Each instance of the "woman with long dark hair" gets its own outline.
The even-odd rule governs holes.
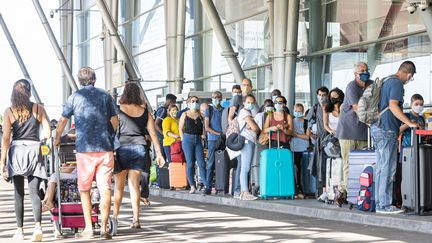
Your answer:
[[[140,182],[141,172],[149,172],[151,162],[150,153],[148,149],[146,138],[147,131],[150,136],[152,141],[158,141],[154,124],[154,119],[149,113],[143,98],[143,94],[139,87],[136,83],[130,82],[125,85],[123,93],[120,99],[120,113],[119,111],[120,122],[119,135],[120,147],[117,151],[117,159],[114,171],[115,188],[114,195],[114,208],[113,213],[116,224],[122,201],[126,177],[127,175],[133,213],[133,220],[131,228],[137,229],[141,228],[139,220],[140,202]],[[157,162],[160,167],[164,165],[165,161],[163,157],[160,145],[154,142],[157,158]]]
[[[51,137],[51,131],[45,110],[42,105],[37,104],[30,102],[31,90],[31,86],[28,80],[22,79],[15,82],[12,92],[11,99],[11,106],[5,110],[3,125],[3,134],[0,164],[1,168],[2,176],[5,180],[12,180],[15,191],[15,210],[17,225],[17,229],[13,237],[14,240],[24,240],[23,226],[24,210],[24,178],[27,177],[30,198],[32,203],[33,214],[35,223],[34,231],[31,239],[33,242],[42,240],[41,215],[42,207],[40,195],[40,189],[44,188],[43,184],[47,179],[46,171],[40,148],[40,130],[41,124],[43,129],[43,137],[47,139]]]

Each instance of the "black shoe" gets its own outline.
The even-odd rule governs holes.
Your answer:
[[[342,207],[343,204],[347,203],[346,197],[347,197],[345,192],[341,192],[335,200],[335,204],[336,202],[337,206]]]
[[[211,189],[209,188],[204,188],[204,190],[202,192],[203,195],[211,195]]]
[[[101,230],[100,234],[100,238],[107,240],[111,240],[112,238],[112,236],[107,232],[102,232]]]

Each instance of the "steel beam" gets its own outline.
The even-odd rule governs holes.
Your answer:
[[[119,53],[124,59],[125,63],[125,68],[128,75],[129,81],[137,82],[143,92],[143,97],[148,109],[151,114],[152,112],[152,108],[148,99],[141,85],[140,81],[142,80],[138,73],[138,69],[131,55],[126,48],[124,43],[121,38],[116,25],[114,24],[114,20],[107,7],[105,0],[95,0],[101,14],[103,22],[107,28],[109,33],[112,38],[114,46]]]
[[[36,89],[31,79],[26,67],[18,50],[6,24],[4,21],[2,14],[0,12],[0,24],[2,27],[6,37],[19,65],[24,76],[30,83],[32,88],[32,93],[37,103],[42,104],[42,102]]]
[[[178,0],[165,0],[164,3],[165,25],[166,49],[167,69],[168,93],[175,93],[176,89],[176,73],[177,67],[176,68],[177,53],[176,48],[177,40],[177,20],[178,20],[177,16],[178,12],[177,10],[177,6]]]
[[[266,3],[267,3],[268,13],[269,22],[270,34],[270,47],[271,53],[268,54],[271,56],[273,56],[274,50],[274,33],[275,35],[274,28],[274,0],[267,0]]]
[[[70,68],[68,64],[67,63],[62,51],[61,50],[54,34],[48,22],[44,12],[40,4],[39,0],[33,0],[33,3],[41,21],[43,26],[44,27],[50,41],[60,63],[63,71],[66,75],[69,84],[72,90],[73,91],[79,90],[78,89],[78,87],[74,79]]]
[[[72,71],[73,59],[73,11],[61,11],[60,18],[60,34],[61,38],[60,38],[62,53],[64,54],[66,61]],[[62,100],[64,105],[67,101],[67,100],[71,93],[71,90],[69,86],[66,73],[62,71]],[[59,0],[60,6],[64,6],[67,9],[73,9],[73,0]]]
[[[175,82],[175,86],[174,93],[177,94],[181,93],[182,88],[184,79],[184,60],[185,38],[185,28],[186,6],[186,0],[178,0],[177,22],[176,51],[176,63]]]
[[[428,8],[423,11],[419,9],[417,10],[422,18],[426,28],[428,34],[431,41],[432,43],[432,6],[431,4]]]
[[[203,8],[206,13],[211,26],[218,41],[222,49],[222,54],[226,59],[229,66],[237,83],[241,83],[245,76],[244,72],[237,58],[238,54],[239,53],[235,53],[229,39],[224,27],[219,17],[219,15],[214,4],[212,0],[201,0]]]
[[[319,51],[323,49],[324,39],[324,29],[325,21],[322,17],[322,6],[320,0],[310,0],[309,19],[310,19],[309,24],[308,39],[310,50],[309,48],[309,53],[313,53]],[[310,91],[311,100],[311,104],[315,104],[315,92],[323,83],[322,79],[323,61],[323,56],[317,56],[310,59],[309,65]]]

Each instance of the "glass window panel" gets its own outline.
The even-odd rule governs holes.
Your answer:
[[[99,67],[104,65],[103,60],[103,42],[98,38],[94,38],[89,41],[88,56],[88,61],[87,61],[89,66],[94,68]]]
[[[147,52],[135,57],[135,60],[142,76],[143,80],[150,80],[152,81],[157,80],[161,80],[165,81],[167,79],[166,64],[166,49],[167,48],[163,47]],[[151,88],[161,86],[161,83],[153,83],[146,84],[145,88]],[[165,85],[165,82],[162,84]]]
[[[244,0],[240,1],[224,0],[215,0],[214,2],[220,17],[223,22],[230,22],[236,20],[241,19],[259,12],[266,9],[265,0]]]
[[[137,19],[133,21],[132,26],[133,33],[132,48],[132,53],[137,53],[145,51],[165,44],[165,32],[164,11],[164,7],[160,7],[146,14],[141,16]]]

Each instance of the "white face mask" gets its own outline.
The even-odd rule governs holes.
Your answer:
[[[277,112],[278,111],[282,111],[283,109],[283,105],[281,104],[275,104],[274,106]]]
[[[424,107],[419,105],[417,106],[412,106],[412,109],[415,113],[420,114],[423,110]]]

